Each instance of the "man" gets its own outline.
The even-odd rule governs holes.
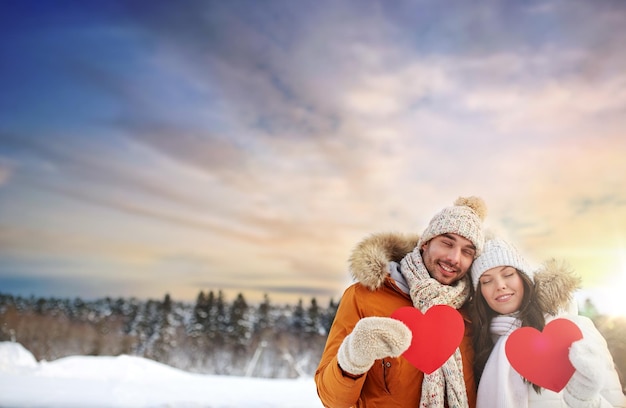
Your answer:
[[[318,394],[324,406],[332,408],[366,407],[475,407],[476,389],[472,368],[473,354],[465,305],[469,297],[471,285],[467,273],[473,261],[481,252],[484,242],[482,223],[486,210],[483,200],[476,197],[460,198],[455,201],[454,206],[445,208],[433,217],[421,237],[392,234],[378,234],[365,239],[354,250],[350,258],[350,270],[356,282],[346,289],[343,295],[315,376]],[[423,312],[435,304],[446,304],[459,310],[464,317],[466,330],[460,346],[442,367],[427,375],[400,356],[410,345],[413,334],[404,323],[389,317],[398,307],[415,306]],[[418,333],[425,336],[430,333]]]

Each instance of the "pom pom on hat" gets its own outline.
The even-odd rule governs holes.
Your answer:
[[[469,197],[460,197],[455,201],[453,206],[445,208],[433,217],[428,226],[420,238],[417,246],[420,247],[438,235],[449,233],[453,233],[461,236],[471,241],[475,245],[477,257],[482,252],[484,241],[484,237],[482,223],[486,215],[487,211],[486,205],[482,199],[478,197],[473,196]]]
[[[455,200],[454,205],[457,206],[466,206],[472,209],[480,219],[483,222],[487,214],[487,208],[485,202],[481,198],[472,196],[470,197],[460,197]]]
[[[475,259],[471,267],[471,278],[475,289],[477,288],[479,280],[483,273],[492,268],[502,266],[510,266],[527,275],[532,281],[534,274],[534,269],[519,252],[514,246],[501,238],[488,235],[482,254]]]

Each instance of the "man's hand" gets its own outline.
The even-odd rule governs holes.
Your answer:
[[[358,321],[352,332],[343,341],[338,352],[338,361],[341,368],[346,372],[355,375],[359,375],[369,371],[375,360],[387,357],[397,357],[407,350],[411,343],[412,334],[409,328],[399,320],[387,317],[366,317]]]

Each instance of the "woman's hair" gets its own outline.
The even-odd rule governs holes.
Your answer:
[[[474,367],[474,372],[477,384],[482,376],[484,368],[494,346],[490,331],[491,320],[499,314],[490,308],[483,296],[480,287],[481,283],[479,281],[472,300],[470,304],[470,312],[472,323],[472,341],[475,352]],[[533,282],[526,274],[516,270],[522,280],[524,287],[524,294],[517,318],[521,321],[521,325],[531,327],[541,331],[545,325],[544,312],[540,309]],[[541,388],[533,383],[533,387],[538,393]]]

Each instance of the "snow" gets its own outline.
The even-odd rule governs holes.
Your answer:
[[[52,407],[77,408],[92,407],[141,407],[222,408],[227,407],[318,408],[322,406],[316,393],[316,388],[312,378],[290,379],[269,379],[193,374],[148,359],[124,355],[115,357],[71,356],[49,362],[45,361],[37,362],[31,353],[18,343],[0,341],[0,407]]]

